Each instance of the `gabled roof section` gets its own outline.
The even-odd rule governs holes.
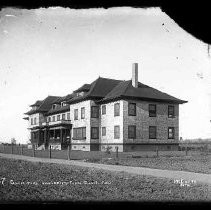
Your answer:
[[[33,104],[29,106],[31,107],[36,106],[40,106],[41,105],[43,101],[42,100],[38,100]]]
[[[82,96],[76,96],[66,102],[70,104],[76,103],[81,101],[86,100],[93,98],[101,99],[105,97],[113,88],[121,82],[121,80],[116,80],[105,78],[100,77],[90,84],[90,88],[89,91]]]
[[[128,80],[120,83],[103,98],[105,99],[100,100],[99,103],[102,103],[114,100],[120,98],[136,99],[143,100],[147,100],[151,101],[176,103],[179,104],[185,103],[188,101],[184,101],[174,97],[170,95],[153,88],[144,84],[139,82],[138,84],[138,88],[133,87],[132,85],[132,81],[130,80]]]
[[[23,114],[29,115],[41,112],[46,112],[50,110],[53,103],[61,97],[55,96],[49,96],[45,98],[40,105],[36,110],[31,110]]]
[[[102,101],[119,98],[120,97],[125,93],[127,88],[129,87],[130,83],[130,81],[123,81],[121,82],[112,89],[104,98],[103,100],[102,98]]]
[[[67,106],[59,107],[55,109],[50,109],[47,114],[49,115],[59,113],[66,112],[70,110],[70,106],[68,104]]]
[[[67,101],[74,97],[76,94],[74,93],[70,94],[69,94],[65,96],[61,97],[59,97],[56,101],[55,99],[54,104],[61,104],[61,102]]]
[[[81,87],[74,91],[74,93],[81,92],[83,91],[88,92],[90,90],[91,86],[91,84],[85,84],[81,86]]]
[[[49,96],[45,99],[44,100],[43,102],[38,109],[39,111],[44,112],[45,112],[51,109],[52,105],[53,104],[55,104],[53,103],[61,97],[58,96]]]

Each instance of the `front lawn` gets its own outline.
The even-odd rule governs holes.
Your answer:
[[[155,154],[153,156],[141,155],[141,151],[139,155],[131,155],[127,157],[113,158],[91,158],[86,160],[87,162],[91,162],[107,164],[112,164],[112,165],[116,164],[130,166],[140,167],[144,167],[160,169],[172,170],[187,171],[199,173],[203,173],[210,174],[211,172],[211,154],[201,153],[199,152],[195,153],[191,153],[190,152],[188,156],[182,155],[177,155],[173,152],[174,153],[167,155],[163,154],[165,155],[160,154],[157,158]]]
[[[211,197],[210,190],[210,186],[197,183],[192,183],[188,186],[182,186],[173,180],[143,176],[131,175],[127,175],[123,173],[117,173],[79,167],[45,163],[35,163],[19,160],[0,158],[0,202],[17,201],[101,201],[183,201],[210,201]]]

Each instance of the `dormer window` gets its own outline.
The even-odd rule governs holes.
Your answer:
[[[52,109],[56,109],[56,104],[53,104],[52,107]]]
[[[61,102],[61,105],[62,107],[67,105],[66,102]]]
[[[82,96],[83,96],[85,92],[83,91],[81,92],[77,92],[76,95],[77,97]]]
[[[32,106],[32,110],[36,110],[38,107],[39,106]]]

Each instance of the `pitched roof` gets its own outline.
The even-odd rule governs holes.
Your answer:
[[[90,90],[91,85],[89,84],[85,84],[81,86],[81,87],[74,91],[74,93],[81,92],[81,91],[85,91],[86,92]]]
[[[50,110],[52,105],[54,102],[55,101],[59,98],[61,97],[55,96],[49,96],[45,98],[36,110],[31,110],[25,113],[27,115],[36,114],[34,113],[42,112],[46,112]]]
[[[61,97],[58,96],[49,96],[43,100],[43,102],[38,109],[40,111],[44,111],[44,112],[49,110],[50,109],[51,109],[52,104],[59,98]]]
[[[121,82],[121,80],[117,80],[105,78],[100,77],[94,81],[90,84],[90,88],[89,91],[82,96],[76,96],[71,99],[66,102],[70,104],[71,104],[75,103],[92,98],[102,99],[104,97],[120,82]]]
[[[47,114],[53,114],[65,112],[70,110],[70,106],[68,105],[66,106],[59,107],[55,109],[50,109]]]
[[[43,101],[41,100],[37,100],[34,104],[30,105],[30,107],[35,106],[40,106],[41,105]]]
[[[187,102],[174,97],[170,95],[153,88],[144,84],[139,82],[138,84],[138,88],[133,87],[132,84],[132,80],[127,80],[129,81],[123,81],[121,82],[113,89],[101,100],[100,99],[99,103],[103,103],[109,101],[119,98],[130,98],[137,99],[154,101],[169,102],[181,104]]]
[[[94,81],[90,84],[85,84],[71,94],[69,94],[63,97],[55,96],[49,96],[43,100],[36,101],[36,103],[39,107],[35,110],[31,110],[24,114],[29,115],[40,112],[44,112],[47,114],[57,113],[67,111],[69,110],[69,106],[60,107],[56,109],[52,110],[52,104],[56,103],[60,103],[65,100],[67,103],[72,104],[82,101],[90,99],[95,99],[99,103],[105,103],[109,101],[116,100],[122,98],[129,99],[146,100],[150,101],[167,102],[179,104],[185,103],[188,101],[181,100],[163,92],[139,82],[138,84],[138,88],[132,87],[132,80],[122,81],[124,80],[117,80],[106,78],[99,77]],[[81,91],[85,91],[84,95],[78,97],[76,93]]]
[[[60,104],[62,102],[67,101],[74,97],[76,94],[74,93],[70,94],[69,94],[65,96],[61,97],[59,97],[56,101],[55,99],[54,104]]]

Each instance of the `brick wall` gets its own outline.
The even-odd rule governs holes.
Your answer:
[[[166,143],[173,142],[178,142],[179,138],[179,105],[176,104],[174,105],[175,109],[175,117],[173,118],[168,118],[168,105],[171,105],[167,103],[166,104],[155,102],[149,102],[141,101],[143,102],[137,101],[125,101],[124,99],[123,103],[123,107],[124,117],[123,116],[124,125],[123,134],[124,142],[163,142],[161,143],[166,142]],[[128,139],[128,125],[136,125],[136,140]],[[128,104],[129,102],[136,103],[136,116],[128,116]],[[148,105],[150,104],[156,104],[157,110],[157,116],[155,117],[149,117]],[[157,139],[149,139],[149,126],[157,126]],[[168,127],[174,127],[175,129],[175,139],[173,140],[168,139]]]

